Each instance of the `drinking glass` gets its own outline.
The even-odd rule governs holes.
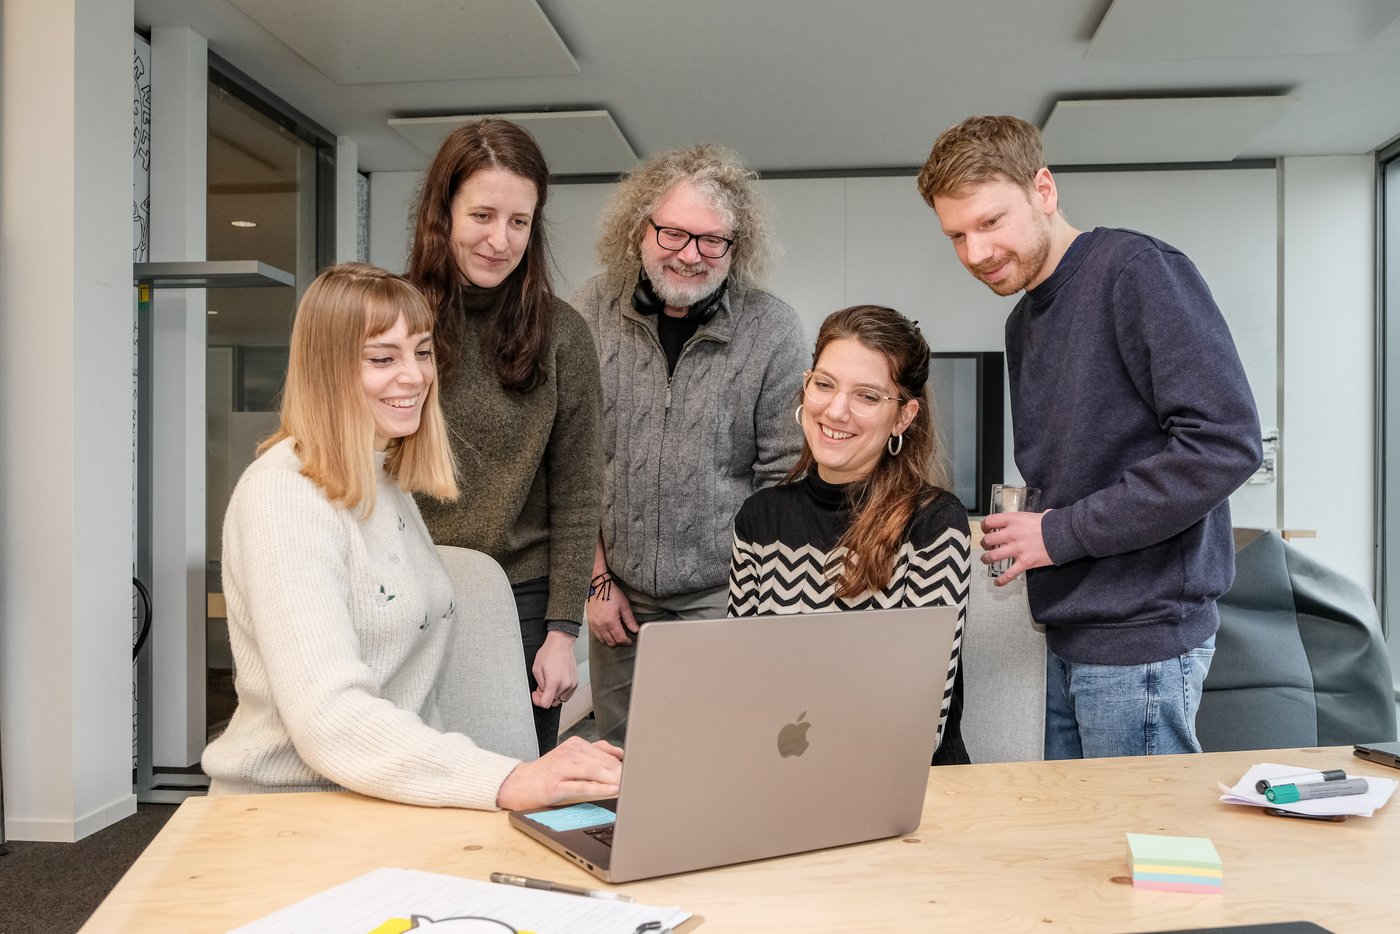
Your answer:
[[[1038,508],[1040,493],[1038,488],[1019,485],[1001,484],[993,484],[991,494],[990,513],[1032,511]],[[989,576],[995,578],[1006,572],[1012,564],[1011,559],[1007,558],[991,563],[988,567]]]

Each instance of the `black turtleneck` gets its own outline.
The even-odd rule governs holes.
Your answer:
[[[663,312],[656,316],[658,336],[667,361],[668,376],[673,375],[680,355],[686,343],[696,332],[701,323],[699,319],[688,316],[679,318],[671,316]]]

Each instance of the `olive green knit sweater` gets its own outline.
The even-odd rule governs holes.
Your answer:
[[[504,389],[480,353],[481,336],[496,299],[495,291],[469,287],[458,309],[465,319],[462,360],[444,380],[439,390],[453,450],[458,462],[461,497],[450,504],[419,496],[420,511],[435,543],[482,550],[502,565],[512,585],[547,576],[550,588],[546,617],[550,627],[577,634],[587,593],[599,527],[601,492],[601,396],[596,349],[585,323],[567,303],[556,299],[550,338],[544,354],[545,382],[528,393]]]

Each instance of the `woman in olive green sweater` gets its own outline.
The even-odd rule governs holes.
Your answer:
[[[408,277],[425,292],[437,310],[436,338],[442,374],[442,401],[454,452],[462,472],[462,496],[454,503],[419,502],[434,542],[481,550],[501,563],[515,591],[541,753],[556,745],[560,705],[571,696],[579,681],[573,653],[589,585],[598,528],[601,490],[601,398],[596,351],[581,316],[552,293],[548,271],[549,258],[542,217],[549,173],[538,147],[525,131],[506,121],[488,119],[464,124],[446,139],[426,174],[419,200]]]

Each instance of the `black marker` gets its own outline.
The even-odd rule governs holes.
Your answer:
[[[1261,794],[1265,794],[1270,787],[1285,784],[1305,784],[1319,782],[1342,781],[1347,780],[1347,775],[1343,769],[1299,773],[1267,779],[1261,779],[1256,784],[1256,791]]]

